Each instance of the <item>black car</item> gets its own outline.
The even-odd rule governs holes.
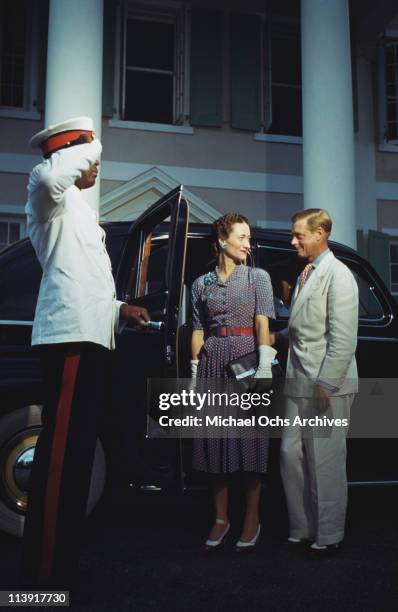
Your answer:
[[[98,443],[90,493],[89,510],[96,504],[103,490],[107,473],[110,485],[141,490],[181,491],[198,484],[199,476],[190,469],[191,441],[151,439],[146,437],[146,404],[147,378],[189,377],[190,343],[190,287],[194,279],[215,265],[210,239],[210,226],[202,224],[188,224],[188,206],[183,196],[183,188],[178,188],[162,198],[133,223],[123,222],[105,224],[108,251],[112,261],[119,299],[147,307],[153,320],[164,322],[161,330],[126,327],[116,340],[116,349],[112,354],[108,407]],[[0,530],[17,535],[21,535],[27,499],[27,486],[35,444],[40,428],[40,416],[43,392],[37,357],[30,348],[31,331],[41,274],[41,270],[29,240],[25,239],[3,250],[0,256]],[[331,242],[333,253],[350,268],[358,282],[360,303],[357,360],[361,377],[384,378],[395,377],[398,340],[397,306],[381,279],[369,264],[350,248]],[[303,267],[291,245],[289,232],[254,228],[252,232],[252,265],[264,268],[270,273],[274,289],[277,318],[271,328],[278,331],[286,326],[289,312],[289,290]],[[350,439],[348,473],[352,484],[384,482],[398,484],[397,445],[395,440]]]

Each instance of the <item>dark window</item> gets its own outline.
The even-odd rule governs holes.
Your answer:
[[[283,27],[280,23],[273,26],[269,48],[271,53],[270,81],[271,92],[266,93],[266,97],[271,96],[270,115],[267,119],[269,126],[268,132],[274,134],[302,136],[302,103],[301,80],[301,60],[300,37],[297,29],[290,27]]]
[[[174,45],[174,25],[171,23],[160,23],[153,21],[149,21],[134,19],[128,19],[127,24],[126,59],[127,66],[135,69],[158,70],[173,71]]]
[[[27,27],[27,9],[25,0],[2,0],[0,8],[0,106],[15,107],[21,108],[24,106],[25,92],[25,65],[26,49]]]
[[[175,46],[175,24],[168,22],[159,22],[140,19],[129,18],[126,23],[125,64],[125,93],[123,119],[141,121],[161,123],[173,123],[174,68]]]

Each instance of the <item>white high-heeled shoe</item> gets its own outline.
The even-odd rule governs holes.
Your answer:
[[[221,525],[226,525],[226,528],[222,534],[219,538],[215,540],[209,539],[206,540],[205,545],[207,551],[213,551],[217,549],[219,547],[226,542],[226,537],[229,531],[230,527],[230,523],[228,523],[224,520],[222,519],[216,518],[214,523]]]
[[[236,543],[236,549],[235,547],[236,552],[248,552],[254,549],[257,543],[260,534],[261,528],[261,524],[259,524],[255,535],[250,541],[244,542],[240,540]]]

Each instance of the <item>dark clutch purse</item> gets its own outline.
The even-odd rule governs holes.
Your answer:
[[[266,407],[262,406],[251,406],[251,412],[256,418],[257,426],[263,435],[269,435],[269,430],[259,425],[259,418],[265,416],[271,417],[280,413],[282,406],[283,391],[285,374],[279,363],[276,360],[272,365],[272,381],[264,381],[266,386],[267,391],[272,399],[271,403]],[[227,366],[227,370],[243,393],[250,391],[251,384],[259,362],[257,351],[253,351],[229,362]],[[253,392],[259,392],[256,387]]]
[[[244,389],[248,389],[258,366],[258,351],[253,351],[240,357],[230,361],[227,366],[228,371],[235,380],[239,382]],[[272,366],[272,387],[278,386],[284,380],[284,372],[279,363],[274,363]]]

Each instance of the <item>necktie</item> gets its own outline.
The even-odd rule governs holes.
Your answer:
[[[308,263],[303,270],[302,274],[301,274],[299,286],[299,290],[300,292],[306,282],[310,272],[313,268],[313,267],[312,263]]]

